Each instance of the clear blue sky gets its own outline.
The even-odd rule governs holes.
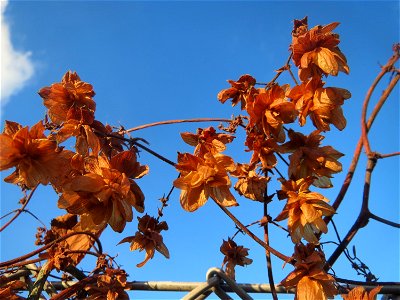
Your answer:
[[[95,86],[97,107],[96,118],[103,122],[128,128],[161,120],[206,117],[228,118],[239,111],[217,101],[216,94],[228,86],[226,79],[238,79],[241,74],[249,73],[262,82],[268,82],[287,59],[293,20],[308,16],[310,26],[338,21],[342,24],[335,30],[341,37],[340,47],[348,60],[350,74],[328,79],[327,86],[345,87],[353,94],[343,107],[348,124],[343,133],[333,129],[323,142],[346,154],[341,160],[344,172],[334,177],[334,188],[323,192],[325,196],[333,201],[342,183],[360,133],[361,105],[367,90],[380,68],[392,54],[392,45],[399,40],[399,1],[275,2],[170,2],[32,1],[10,1],[4,15],[10,30],[12,43],[18,51],[29,52],[34,68],[33,75],[18,93],[11,95],[1,111],[2,129],[5,119],[31,126],[44,116],[45,111],[37,91],[42,87],[58,81],[68,69],[77,71],[81,78]],[[204,281],[207,268],[221,265],[223,257],[218,251],[222,241],[236,232],[233,224],[211,201],[194,213],[187,213],[179,206],[179,191],[175,191],[164,213],[170,228],[164,235],[164,240],[171,253],[171,259],[167,260],[159,254],[140,270],[134,266],[143,259],[144,253],[130,252],[127,244],[115,246],[123,237],[134,234],[136,223],[129,224],[121,235],[106,230],[102,240],[105,251],[111,255],[119,254],[117,260],[130,275],[129,280]],[[400,281],[399,266],[399,231],[373,221],[354,238],[358,255],[382,281]],[[372,180],[371,210],[378,215],[399,223],[399,157],[379,161]],[[177,173],[173,168],[142,152],[139,161],[150,166],[150,174],[137,182],[145,193],[147,211],[155,216],[160,199],[168,191]],[[384,154],[399,150],[399,91],[397,87],[371,132],[372,149]],[[35,231],[40,224],[25,213],[1,235],[1,261],[7,260],[34,249]],[[191,148],[181,141],[179,133],[210,124],[160,126],[136,133],[149,141],[152,149],[175,161],[177,152],[192,152]],[[359,211],[365,162],[362,158],[353,184],[336,218],[336,224],[343,238]],[[236,241],[249,248],[253,264],[245,268],[237,267],[237,282],[268,282],[263,250],[249,238],[241,237]],[[65,213],[57,208],[57,196],[46,187],[40,187],[28,208],[48,225],[51,218]],[[21,194],[17,188],[1,181],[1,215],[17,208]],[[239,198],[240,207],[231,209],[246,224],[262,218],[262,206]],[[271,230],[271,245],[288,255],[292,254],[292,244],[281,231]],[[340,259],[334,269],[339,277],[361,280],[345,259]],[[243,153],[243,140],[239,137],[227,152],[238,161],[246,162],[249,156]],[[282,270],[282,261],[273,259],[275,279],[278,283],[293,269],[288,265]],[[181,294],[135,293],[137,297],[172,299]],[[270,208],[272,217],[277,215],[283,203],[273,203]],[[337,241],[330,226],[329,234],[323,239]],[[90,271],[94,266],[92,260],[83,266]],[[375,96],[375,101],[384,87],[380,86]],[[326,246],[328,257],[333,247]],[[261,236],[261,229],[252,229]]]

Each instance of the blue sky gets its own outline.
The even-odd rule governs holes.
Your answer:
[[[261,82],[268,82],[287,59],[293,20],[308,16],[310,27],[337,21],[342,24],[334,31],[341,35],[340,48],[349,61],[350,75],[341,74],[336,78],[328,78],[327,85],[349,89],[353,95],[343,107],[348,123],[344,132],[332,129],[323,142],[346,154],[341,160],[344,172],[333,177],[334,188],[322,192],[333,201],[342,183],[360,133],[361,105],[367,90],[380,68],[392,54],[392,45],[399,40],[399,3],[395,1],[353,1],[305,2],[301,1],[215,2],[51,1],[10,1],[1,18],[9,26],[14,70],[4,69],[6,58],[2,51],[2,84],[1,129],[6,119],[31,126],[44,116],[45,110],[36,91],[57,81],[69,70],[77,71],[82,80],[93,84],[97,106],[96,118],[102,122],[127,128],[162,120],[208,117],[229,118],[240,111],[216,100],[217,93],[228,86],[226,79],[237,79],[248,72]],[[106,231],[103,237],[104,250],[111,255],[119,254],[117,260],[130,275],[129,280],[203,281],[208,268],[221,265],[223,257],[218,251],[222,240],[236,233],[233,224],[211,201],[194,213],[187,213],[179,206],[179,192],[175,191],[164,213],[170,228],[163,238],[171,253],[170,261],[158,255],[140,270],[134,266],[143,259],[144,253],[129,252],[127,244],[115,246],[123,237],[134,234],[136,223],[128,224],[123,234]],[[400,281],[399,266],[399,231],[371,220],[354,240],[358,255],[382,281]],[[378,215],[399,222],[399,157],[380,161],[373,175],[371,193],[371,211]],[[146,208],[150,214],[156,214],[160,198],[168,192],[177,173],[173,168],[142,152],[139,161],[150,166],[150,174],[137,182],[146,195]],[[370,133],[373,150],[383,153],[399,151],[399,108],[397,87]],[[174,161],[178,152],[192,152],[191,148],[180,140],[179,132],[192,131],[209,124],[184,124],[145,129],[134,134],[149,141],[152,149]],[[1,234],[1,260],[6,260],[34,249],[34,235],[39,223],[26,214]],[[360,208],[365,159],[361,159],[356,178],[336,217],[336,224],[343,237],[351,225]],[[253,264],[245,268],[237,267],[237,282],[267,282],[264,253],[257,244],[244,236],[236,240],[250,249]],[[57,196],[46,187],[40,187],[28,208],[48,225],[51,218],[65,213],[57,208]],[[1,181],[1,215],[17,208],[21,194],[17,188]],[[231,210],[246,224],[262,217],[262,206],[239,198],[240,207]],[[271,230],[271,245],[289,256],[293,253],[291,243],[281,231]],[[345,259],[340,259],[334,268],[338,277],[362,280]],[[243,139],[240,135],[227,152],[240,162],[248,161],[248,154],[244,153]],[[276,282],[282,279],[293,269],[288,265],[282,271],[282,261],[273,259]],[[172,299],[179,296],[172,294],[134,293],[140,297]],[[3,85],[10,74],[15,74],[17,91]],[[283,203],[271,203],[271,215],[276,217]],[[378,88],[373,101],[377,99],[390,79],[386,78]],[[331,227],[325,241],[336,240]],[[89,260],[83,267],[93,269],[93,261]],[[287,76],[278,82],[293,84]],[[327,244],[326,249],[328,257],[333,248]],[[14,71],[19,65],[24,69],[19,73]],[[253,228],[254,232],[262,235],[261,229]]]

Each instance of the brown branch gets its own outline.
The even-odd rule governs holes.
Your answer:
[[[221,118],[197,118],[195,119],[189,119],[169,120],[156,122],[142,125],[125,130],[121,132],[123,134],[148,128],[161,125],[165,125],[183,123],[188,123],[209,122],[230,122],[233,120]]]
[[[390,221],[386,219],[380,217],[370,212],[369,213],[369,218],[373,219],[384,224],[397,228],[400,228],[400,224],[395,222]]]
[[[9,226],[25,209],[32,197],[34,193],[38,186],[37,184],[31,191],[27,198],[26,196],[25,199],[25,201],[22,207],[16,211],[16,214],[5,224],[0,228],[0,232],[1,232]]]
[[[51,247],[55,244],[60,242],[72,236],[82,234],[88,235],[96,241],[99,247],[99,253],[102,253],[102,246],[98,238],[93,234],[89,232],[72,232],[70,233],[65,235],[40,248],[24,255],[14,259],[4,262],[0,262],[0,268],[6,268],[11,265],[13,265],[31,257],[44,251]]]
[[[368,206],[372,172],[376,164],[377,159],[374,157],[368,158],[368,161],[365,176],[364,190],[363,193],[362,206],[359,214],[356,220],[351,228],[348,232],[344,239],[343,239],[327,261],[325,266],[325,270],[329,270],[347,247],[356,234],[357,234],[358,230],[366,226],[369,220],[370,214]]]
[[[380,159],[387,158],[395,156],[399,156],[400,154],[400,152],[395,152],[391,153],[385,154],[376,153],[376,157]]]
[[[282,260],[291,264],[293,264],[292,259],[292,258],[285,255],[276,250],[268,245],[259,238],[253,233],[236,218],[227,208],[222,205],[217,201],[213,199],[214,201],[223,211],[239,228],[256,242],[274,255]]]
[[[163,216],[163,212],[164,208],[168,206],[168,202],[171,195],[175,188],[175,187],[173,184],[172,186],[168,193],[166,197],[163,196],[160,200],[161,200],[162,204],[161,208],[158,209],[158,215],[156,220],[159,221],[159,219]],[[180,174],[176,177],[179,178],[181,176]]]
[[[173,166],[175,166],[175,163],[147,147],[137,141],[136,139],[132,138],[127,138],[117,135],[110,133],[112,134],[106,134],[102,132],[98,131],[95,131],[95,133],[104,137],[109,137],[117,139],[124,141],[128,143],[132,146],[133,145],[137,146],[137,147],[142,149],[156,157],[165,162]]]
[[[133,144],[138,147],[142,149],[156,157],[172,166],[175,166],[175,163],[172,161],[159,154],[158,153],[143,145],[136,141],[133,141]]]
[[[271,87],[283,72],[287,70],[291,73],[290,70],[290,61],[292,57],[293,54],[291,52],[284,66],[277,70],[277,74],[273,77],[271,81],[266,84],[266,88]],[[293,80],[296,82],[298,82],[295,79]]]
[[[268,249],[265,249],[266,260],[267,264],[267,270],[269,283],[271,287],[271,293],[274,300],[278,300],[277,293],[275,287],[274,279],[273,277],[272,264],[270,252]],[[264,193],[264,201],[263,205],[264,215],[263,219],[268,220],[268,185],[267,183]],[[268,226],[268,222],[265,222],[264,227],[264,241],[267,246],[269,246],[269,237]]]
[[[361,135],[354,152],[353,157],[344,181],[338,194],[335,200],[331,206],[336,210],[337,210],[344,198],[352,181],[358,162],[361,152],[363,144],[363,139]],[[400,77],[400,74],[396,74],[396,75],[391,81],[388,87],[381,96],[370,115],[370,116],[366,124],[366,131],[368,132],[376,118],[382,107],[391,93],[394,87],[397,83]],[[390,59],[387,65],[390,63],[395,64],[393,57],[399,58],[399,52]],[[333,216],[329,216],[324,218],[325,223],[328,224]]]
[[[365,98],[362,109],[361,124],[362,133],[363,145],[365,149],[367,156],[370,156],[372,153],[367,133],[368,133],[366,121],[367,110],[369,102],[374,91],[376,87],[385,74],[393,71],[393,67],[396,62],[399,58],[399,54],[397,51],[389,60],[387,64],[383,66],[381,71],[376,78],[369,89]],[[397,83],[399,79],[399,74],[397,74],[390,83],[388,87],[384,92],[390,94],[392,90]]]
[[[15,268],[28,265],[29,264],[35,263],[48,259],[46,258],[42,258],[38,257],[40,258],[30,259],[32,260],[27,260],[14,264],[11,265],[6,268]]]
[[[260,224],[260,220],[256,220],[258,221],[255,221],[247,225],[244,226],[247,227],[247,228],[252,226],[256,224]],[[241,232],[243,233],[243,232],[240,228],[237,227],[235,228],[238,228],[238,229],[232,237],[231,239],[233,240],[236,236],[237,234]]]

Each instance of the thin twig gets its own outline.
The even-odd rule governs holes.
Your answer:
[[[386,219],[380,217],[370,212],[369,213],[369,218],[373,219],[384,224],[397,228],[400,228],[400,224],[395,222],[390,221]]]
[[[8,266],[8,268],[15,268],[28,265],[29,264],[35,263],[45,260],[47,260],[47,258],[39,258],[41,257],[29,260],[25,260],[21,262]]]
[[[279,69],[278,69],[277,73],[272,79],[269,83],[266,84],[266,88],[272,86],[279,77],[285,70],[289,70],[290,68],[290,61],[292,57],[293,54],[291,52],[284,66]]]
[[[173,184],[169,192],[165,198],[164,195],[161,199],[162,204],[161,208],[158,209],[158,215],[156,220],[159,221],[160,217],[163,216],[163,211],[166,206],[168,206],[168,202],[171,195],[175,188],[175,187]],[[180,174],[179,174],[177,178],[181,177],[180,176]]]
[[[376,153],[376,157],[380,159],[387,158],[391,157],[398,156],[400,155],[400,152],[395,152],[391,153],[385,154]]]
[[[367,133],[368,133],[366,119],[368,105],[372,95],[376,87],[380,81],[387,73],[392,72],[394,65],[399,58],[399,53],[395,51],[395,54],[391,57],[386,65],[382,67],[382,69],[370,87],[365,98],[362,109],[361,124],[362,133],[363,145],[365,149],[367,156],[370,156],[372,152],[371,150],[369,141]],[[396,84],[399,79],[399,73],[393,79],[387,89],[390,93]]]
[[[26,259],[31,257],[44,251],[51,247],[55,244],[60,242],[72,236],[82,234],[87,235],[94,239],[97,243],[99,247],[99,253],[102,253],[102,246],[98,238],[93,233],[87,232],[72,232],[70,233],[65,235],[59,238],[40,248],[29,253],[14,259],[4,262],[0,262],[0,268],[5,268],[16,263],[23,261]]]
[[[274,279],[273,277],[272,264],[270,252],[268,249],[265,249],[266,260],[267,264],[267,271],[269,283],[271,287],[271,293],[274,300],[278,300],[277,293],[275,287]],[[268,185],[266,185],[264,193],[264,201],[263,206],[264,218],[262,219],[267,219],[268,221],[268,201],[266,201],[268,197]],[[269,237],[268,226],[268,222],[265,222],[264,226],[264,240],[265,244],[269,246]]]
[[[260,223],[260,220],[256,220],[258,221],[255,221],[247,225],[244,226],[247,227],[247,228]],[[232,237],[231,239],[233,240],[239,232],[243,233],[243,231],[238,227],[235,228],[239,228],[238,229]]]
[[[336,210],[337,210],[344,198],[352,181],[358,162],[361,152],[363,144],[363,139],[361,135],[354,152],[353,157],[344,181],[338,194],[335,200],[331,206]],[[400,74],[396,74],[396,75],[391,81],[388,87],[381,96],[379,100],[372,111],[367,123],[366,128],[367,132],[369,131],[378,114],[388,98],[394,87],[397,83],[400,77]],[[328,224],[333,216],[329,216],[324,218],[325,223]],[[392,58],[388,61],[391,62]],[[397,59],[399,58],[397,54]]]
[[[95,131],[95,133],[104,137],[109,137],[118,139],[124,141],[128,143],[132,146],[137,146],[137,147],[142,149],[156,157],[165,162],[173,166],[175,166],[175,163],[147,147],[137,141],[137,139],[131,138],[127,138],[114,134],[106,134],[102,132],[98,131]]]
[[[287,256],[283,254],[271,247],[266,244],[238,220],[227,208],[222,205],[217,201],[213,199],[214,201],[233,222],[245,233],[261,246],[269,251],[277,257],[286,262],[293,264],[292,259],[292,258]]]
[[[0,228],[0,232],[1,232],[11,224],[25,209],[32,197],[34,193],[38,186],[37,184],[31,191],[29,195],[25,199],[25,201],[23,205],[20,209],[18,209],[15,215],[5,224]]]
[[[327,261],[325,267],[325,271],[332,267],[335,262],[347,247],[358,231],[360,229],[367,225],[370,213],[368,208],[370,185],[371,187],[371,178],[373,170],[376,164],[376,158],[371,157],[368,160],[365,176],[365,179],[363,195],[362,206],[359,214],[356,220],[353,225],[339,245],[335,250]]]
[[[197,118],[195,119],[189,119],[169,120],[156,122],[142,125],[125,130],[121,132],[123,134],[144,129],[161,125],[166,125],[182,123],[189,123],[210,122],[231,122],[232,120],[224,118]]]
[[[136,141],[134,141],[133,144],[138,147],[142,149],[156,157],[172,166],[175,166],[175,163],[172,161],[168,159],[154,151],[140,143]]]

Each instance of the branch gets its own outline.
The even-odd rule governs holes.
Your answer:
[[[265,251],[266,256],[267,268],[268,277],[270,286],[271,286],[271,293],[274,300],[278,300],[277,293],[275,287],[272,269],[272,265],[270,252],[267,248]],[[267,191],[268,185],[267,183],[265,188],[264,195],[264,201],[263,205],[264,211],[264,215],[263,219],[269,220],[268,219],[268,193]],[[265,222],[264,227],[264,241],[267,246],[269,246],[269,237],[268,226],[268,222]]]
[[[395,156],[399,156],[400,154],[400,152],[395,152],[391,153],[385,154],[376,153],[376,157],[380,159],[387,158]]]
[[[396,228],[400,228],[400,224],[398,223],[393,222],[380,217],[370,212],[369,213],[369,218],[373,219],[377,221],[385,224]]]
[[[147,147],[137,141],[136,139],[132,138],[128,138],[122,137],[118,135],[112,134],[106,134],[102,132],[98,131],[95,131],[95,133],[104,137],[109,137],[121,140],[126,142],[130,144],[131,146],[134,145],[142,149],[156,157],[165,162],[173,166],[175,166],[175,163]]]
[[[361,152],[363,144],[363,137],[361,136],[354,151],[353,158],[349,167],[347,174],[340,190],[335,200],[332,205],[333,209],[337,210],[345,196],[350,185],[352,181],[355,170],[356,169]],[[382,107],[391,93],[394,87],[397,83],[400,77],[400,73],[397,73],[395,77],[391,81],[388,87],[381,96],[379,100],[375,106],[366,124],[365,128],[366,132],[368,132],[376,118]],[[398,60],[400,55],[397,51],[389,60],[385,67],[393,67],[394,63]],[[324,218],[325,223],[328,224],[333,216],[329,216]]]
[[[363,144],[366,151],[367,156],[370,156],[372,151],[371,150],[367,133],[368,132],[367,128],[366,119],[367,110],[370,99],[376,87],[385,74],[394,71],[394,65],[399,58],[399,52],[395,50],[395,54],[391,57],[386,65],[382,67],[381,71],[376,78],[369,89],[365,98],[362,109],[361,124]],[[388,87],[383,93],[389,95],[397,83],[399,79],[400,75],[398,72],[397,74],[391,81]]]
[[[293,55],[291,52],[284,66],[280,68],[277,70],[277,74],[273,77],[271,81],[266,84],[266,88],[271,87],[279,77],[284,71],[288,70],[291,75],[293,79],[297,86],[297,82],[292,73],[290,69],[290,61]]]
[[[230,122],[233,120],[221,118],[197,118],[195,119],[189,119],[169,120],[156,122],[143,125],[142,125],[128,129],[121,132],[123,134],[144,129],[161,125],[165,125],[183,123],[188,123],[209,122]]]
[[[370,214],[368,206],[372,172],[376,164],[377,159],[371,156],[368,160],[365,177],[364,191],[363,194],[362,206],[359,214],[355,222],[345,237],[340,243],[338,247],[335,250],[327,261],[325,265],[325,270],[329,270],[347,247],[356,234],[357,234],[358,230],[366,226],[368,222]]]
[[[14,259],[4,262],[0,262],[0,268],[6,268],[10,265],[13,265],[33,256],[42,252],[53,246],[53,245],[62,241],[70,237],[75,235],[84,234],[89,236],[94,239],[97,243],[99,248],[99,253],[102,253],[102,246],[98,238],[93,234],[89,232],[72,232],[61,237],[42,247],[29,253]]]
[[[293,264],[292,259],[292,258],[285,255],[276,250],[268,245],[260,239],[238,220],[228,209],[220,204],[220,203],[213,199],[216,204],[222,209],[225,214],[227,214],[230,219],[245,233],[249,236],[256,242],[264,248],[282,260],[291,264]]]
[[[32,197],[34,193],[38,186],[37,184],[31,191],[27,198],[26,196],[25,199],[25,201],[23,205],[20,209],[18,209],[15,215],[5,224],[0,228],[0,232],[1,232],[11,224],[25,209]]]

